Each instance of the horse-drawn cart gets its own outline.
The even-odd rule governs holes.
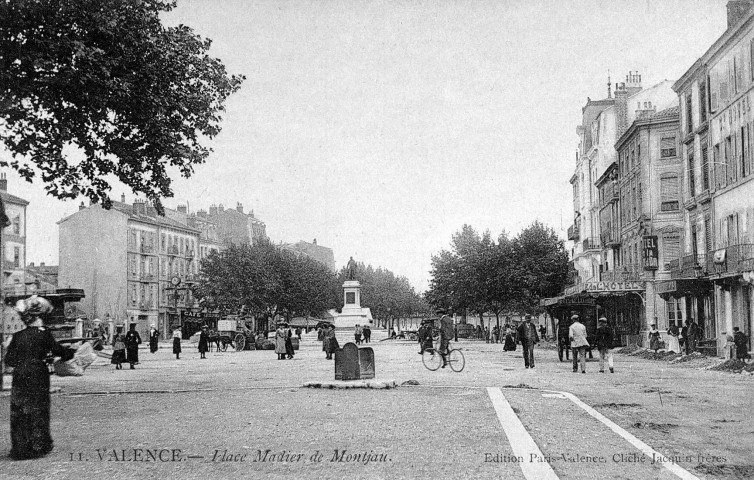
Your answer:
[[[255,338],[251,329],[246,326],[246,319],[238,316],[229,316],[218,321],[218,327],[217,332],[210,336],[210,342],[216,345],[224,352],[230,344],[236,351],[248,350],[255,349]]]

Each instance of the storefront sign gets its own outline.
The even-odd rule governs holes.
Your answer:
[[[642,240],[643,262],[643,266],[644,270],[657,270],[659,266],[658,249],[658,236],[644,236]]]
[[[565,290],[565,295],[568,296],[576,295],[580,293],[617,293],[635,291],[643,291],[645,287],[644,282],[585,282],[587,283],[580,284],[570,287]]]

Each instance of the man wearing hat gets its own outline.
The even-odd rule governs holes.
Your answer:
[[[442,315],[440,319],[440,355],[442,356],[443,362],[442,368],[447,367],[447,356],[449,349],[450,340],[454,337],[455,330],[454,325],[453,318],[449,316],[447,310],[439,310],[438,313]]]
[[[598,321],[599,323],[596,332],[596,343],[600,357],[600,373],[604,373],[604,362],[606,357],[607,357],[609,369],[611,373],[614,373],[613,358],[612,350],[613,338],[612,332],[608,325],[608,320],[604,317],[600,317]]]
[[[569,329],[569,337],[572,349],[573,361],[573,371],[575,374],[578,370],[578,364],[580,361],[582,373],[585,373],[586,353],[589,344],[587,340],[587,334],[586,327],[581,323],[578,315],[574,315],[571,317],[572,323]]]
[[[532,323],[532,315],[525,315],[525,320],[517,329],[517,337],[522,346],[525,365],[525,368],[535,368],[533,350],[534,352],[534,346],[539,342],[539,338],[536,327]]]
[[[159,334],[155,324],[151,324],[150,327],[149,338],[150,352],[155,354],[158,350]]]
[[[139,364],[138,353],[138,347],[142,342],[139,334],[136,330],[137,322],[130,322],[130,328],[125,337],[125,343],[126,347],[127,359],[130,365],[130,369],[135,369],[135,364]]]

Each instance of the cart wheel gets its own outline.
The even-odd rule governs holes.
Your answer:
[[[243,351],[245,346],[246,340],[244,336],[245,335],[239,334],[235,337],[234,344],[235,342],[235,350],[238,351]]]

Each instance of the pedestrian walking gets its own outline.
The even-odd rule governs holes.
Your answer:
[[[125,339],[127,359],[130,365],[130,369],[135,369],[135,365],[139,363],[138,352],[138,348],[142,341],[139,334],[136,330],[137,322],[131,322],[129,331],[126,334]]]
[[[500,342],[500,336],[501,338],[500,332],[500,328],[497,324],[494,328],[493,326],[493,335],[494,343],[496,343],[496,344]]]
[[[733,337],[736,350],[736,359],[743,360],[751,358],[748,352],[748,336],[740,331],[739,327],[734,327],[733,329],[734,333]]]
[[[74,351],[63,347],[55,341],[50,331],[44,327],[44,321],[53,310],[52,304],[44,298],[36,295],[18,302],[15,307],[26,327],[13,335],[4,358],[6,365],[13,368],[12,384],[10,402],[10,423],[11,445],[10,458],[17,460],[37,458],[44,456],[54,449],[50,429],[50,375],[45,360],[50,353],[67,361],[74,357]]]
[[[571,322],[565,319],[563,319],[558,322],[557,334],[558,352],[559,361],[563,362],[563,356],[567,360],[569,360],[571,346],[570,345],[569,330]]]
[[[525,315],[525,321],[517,328],[517,337],[522,346],[525,366],[525,368],[534,368],[534,346],[539,343],[539,338],[536,327],[532,323],[532,315]]]
[[[154,324],[150,325],[149,340],[150,349],[151,353],[155,353],[158,351],[159,333]]]
[[[515,351],[517,342],[515,336],[514,331],[510,325],[506,325],[506,330],[505,335],[504,346],[503,351]]]
[[[278,356],[278,360],[284,360],[286,357],[286,341],[287,333],[285,329],[288,325],[284,322],[278,322],[275,338],[275,351]]]
[[[288,325],[287,330],[285,342],[286,355],[288,359],[293,359],[294,355],[294,350],[292,342],[292,338],[293,334],[292,330]]]
[[[543,341],[545,341],[547,340],[546,331],[546,327],[543,325],[541,325],[539,329],[540,337]]]
[[[604,317],[599,318],[599,324],[596,333],[596,345],[598,349],[600,357],[600,373],[604,373],[604,367],[605,359],[607,359],[609,371],[614,374],[613,353],[612,354],[613,339],[612,330],[609,328],[607,319]]]
[[[123,333],[123,326],[119,325],[116,328],[116,333],[113,339],[113,353],[111,359],[111,364],[114,364],[116,367],[116,371],[122,369],[122,363],[126,362],[126,351],[125,336]]]
[[[361,342],[361,341],[363,330],[358,323],[357,325],[356,323],[354,333],[355,342],[357,345],[362,343]]]
[[[648,335],[649,341],[649,346],[650,350],[657,352],[661,347],[660,341],[660,334],[656,327],[656,324],[652,324]]]
[[[339,349],[339,345],[336,337],[334,324],[330,324],[327,331],[326,336],[325,342],[326,359],[333,359],[332,355]]]
[[[581,372],[585,374],[586,355],[589,344],[587,340],[587,334],[586,327],[581,323],[578,315],[574,315],[571,317],[572,323],[569,329],[569,337],[573,358],[573,372],[577,374],[579,363],[581,367]]]
[[[679,335],[679,345],[681,349],[681,353],[689,354],[688,345],[688,327],[687,323],[682,325]]]
[[[200,332],[199,337],[198,346],[198,350],[200,354],[200,359],[206,359],[206,353],[209,349],[209,340],[208,327],[207,325],[203,325]]]
[[[300,342],[301,341],[302,335],[302,329],[299,327],[298,326],[295,330],[295,333]]]
[[[176,327],[173,332],[173,352],[176,356],[176,360],[180,358],[180,354],[182,350],[181,347],[182,333],[180,327]]]
[[[371,335],[371,327],[368,325],[364,325],[363,328],[364,343],[370,343]]]

